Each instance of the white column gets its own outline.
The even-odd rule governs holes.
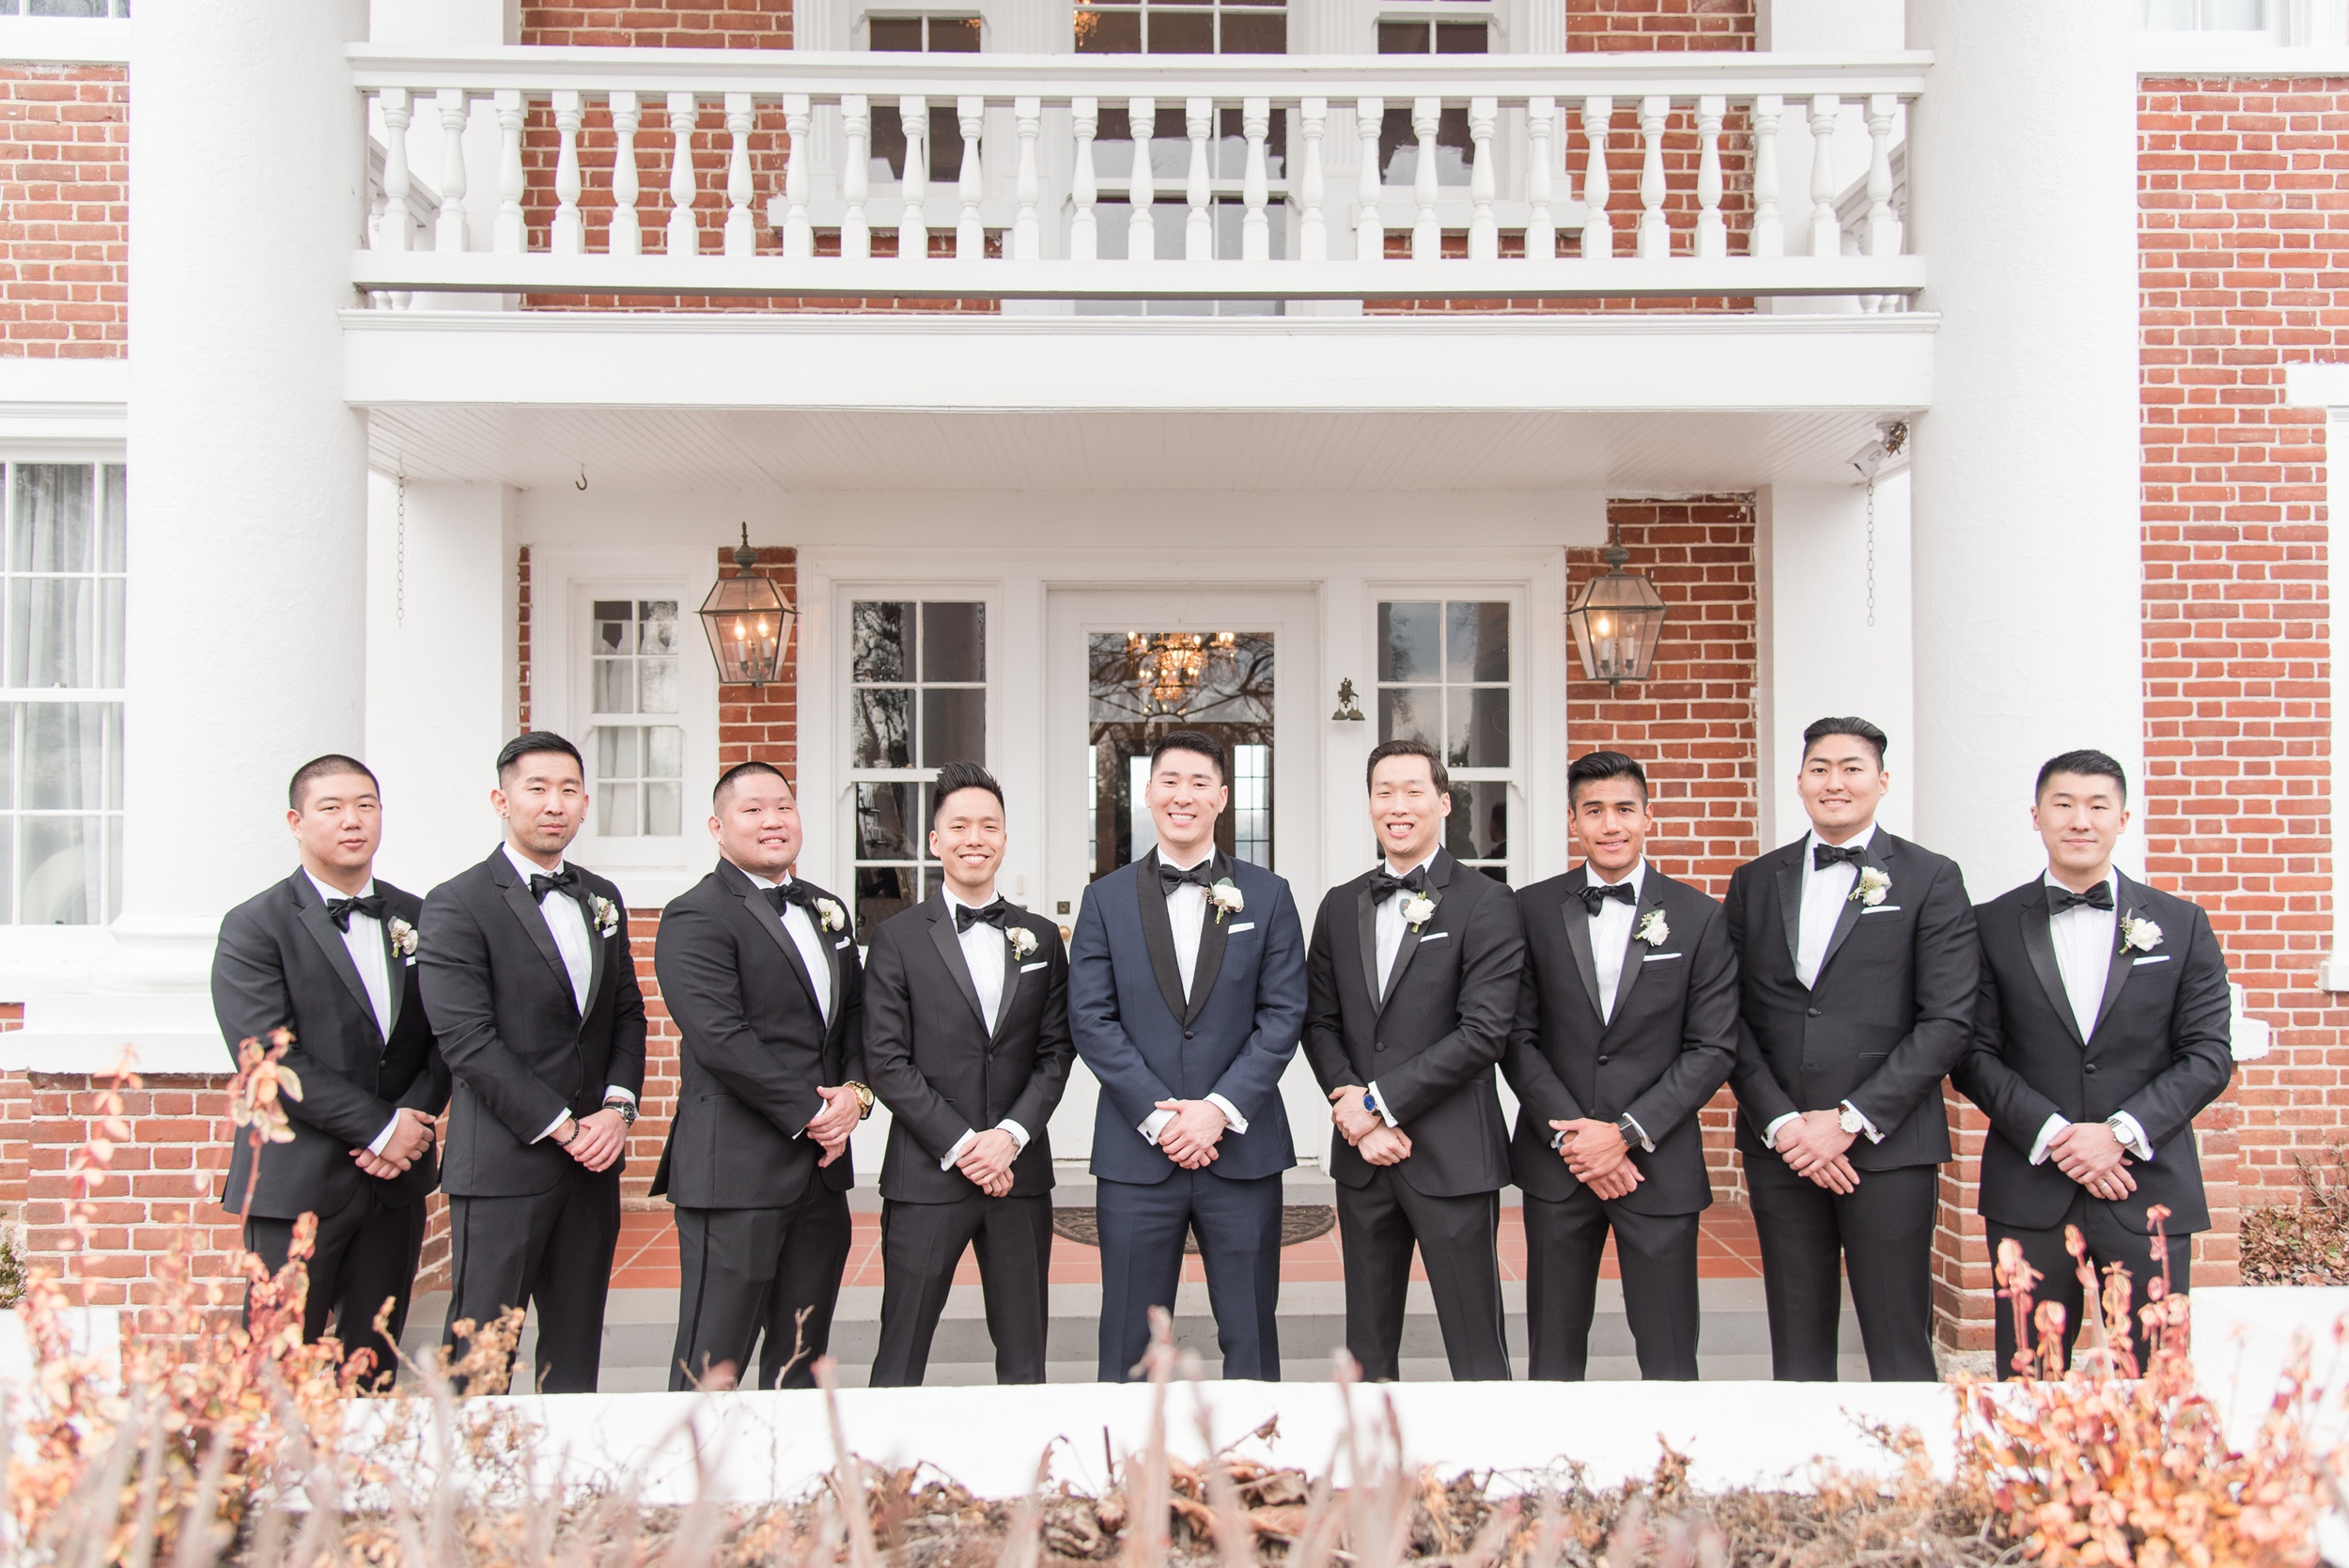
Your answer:
[[[142,13],[132,56],[130,331],[134,341],[128,451],[134,489],[130,520],[124,915],[116,927],[129,978],[169,986],[201,978],[220,913],[286,872],[292,860],[282,817],[286,777],[312,754],[362,745],[365,451],[362,417],[343,401],[340,310],[354,303],[346,273],[360,227],[364,119],[343,54],[350,7],[183,0]],[[221,202],[223,188],[269,193],[260,204]]]
[[[1809,828],[1794,782],[1801,764],[1803,728],[1821,716],[1857,714],[1887,731],[1894,786],[1880,815],[1886,827],[1906,837],[1912,830],[1919,744],[1911,663],[1910,486],[1906,470],[1880,476],[1876,487],[1874,566],[1875,625],[1867,625],[1870,568],[1866,489],[1858,483],[1765,486],[1756,496],[1757,660],[1761,838],[1764,848],[1792,841]]]
[[[366,533],[366,750],[360,753],[380,777],[384,803],[383,876],[419,894],[480,857],[498,831],[486,802],[496,751],[518,729],[516,492],[496,485],[407,483],[403,509],[397,481],[378,472],[368,476]]]
[[[1920,307],[1939,312],[1934,407],[1913,421],[1915,682],[1920,731],[1913,779],[1918,838],[1962,862],[1972,893],[1986,897],[2022,881],[2043,859],[2026,816],[2037,766],[2066,748],[2104,748],[2141,782],[2143,721],[2139,491],[2135,8],[2118,4],[2047,6],[2033,0],[1909,0],[1908,40],[1937,59],[1909,126],[1915,247],[1932,258],[1931,285]],[[2141,835],[2133,830],[2123,859],[2141,864]]]

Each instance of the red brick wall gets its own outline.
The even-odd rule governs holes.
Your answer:
[[[1626,567],[1650,578],[1671,611],[1649,678],[1611,695],[1605,683],[1569,679],[1567,724],[1570,753],[1618,749],[1639,759],[1648,773],[1657,828],[1648,850],[1657,868],[1721,896],[1735,868],[1761,853],[1758,799],[1759,734],[1753,694],[1758,666],[1758,607],[1752,497],[1720,494],[1667,501],[1614,501],[1608,512],[1630,558]],[[1717,1197],[1740,1200],[1744,1188],[1733,1150],[1734,1101],[1725,1088],[1701,1114],[1708,1163]],[[1605,567],[1595,548],[1568,551],[1569,596]],[[1570,676],[1580,669],[1569,649]]]
[[[75,358],[119,357],[125,352],[127,303],[127,90],[121,67],[0,66],[0,356]]]
[[[1613,52],[1753,50],[1756,40],[1756,11],[1753,0],[1566,0],[1567,49],[1571,52]]]
[[[522,7],[521,40],[525,45],[759,49],[791,48],[791,0],[635,0],[623,4],[581,2],[574,4],[529,4]]]

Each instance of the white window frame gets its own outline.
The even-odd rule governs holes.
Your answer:
[[[2160,46],[2180,46],[2192,48],[2272,47],[2310,40],[2295,37],[2295,20],[2293,11],[2320,8],[2326,0],[2316,0],[2313,7],[2305,0],[2296,8],[2293,0],[2263,0],[2263,23],[2255,28],[2215,28],[2202,24],[2201,16],[2217,0],[2195,0],[2198,25],[2188,28],[2155,28],[2149,25],[2149,13],[2156,0],[2139,0],[2140,38]]]
[[[1533,669],[1532,586],[1522,581],[1365,580],[1362,591],[1363,645],[1368,651],[1367,678],[1360,684],[1358,700],[1367,722],[1369,745],[1377,744],[1380,681],[1377,671],[1378,606],[1382,603],[1506,602],[1509,607],[1509,724],[1511,762],[1504,768],[1446,766],[1455,783],[1501,783],[1506,786],[1509,816],[1504,875],[1513,888],[1532,879],[1530,761],[1536,742],[1530,731],[1529,693]],[[1366,821],[1361,835],[1366,842],[1370,835]],[[1449,848],[1448,828],[1442,843]]]

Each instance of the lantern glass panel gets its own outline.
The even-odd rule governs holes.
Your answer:
[[[777,678],[795,613],[773,583],[763,577],[722,578],[699,610],[722,683],[765,685]]]
[[[1586,678],[1613,682],[1644,680],[1668,611],[1660,596],[1647,579],[1616,569],[1590,581],[1567,615]]]

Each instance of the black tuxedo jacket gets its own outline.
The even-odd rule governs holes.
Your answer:
[[[1945,1161],[1952,1157],[1940,1085],[1968,1048],[1981,965],[1972,909],[1955,862],[1877,828],[1863,862],[1890,878],[1884,900],[1872,908],[1854,898],[1844,902],[1813,987],[1806,990],[1796,975],[1797,920],[1808,836],[1745,864],[1733,877],[1724,909],[1741,976],[1741,1032],[1738,1060],[1731,1079],[1739,1106],[1737,1146],[1750,1157],[1771,1154],[1761,1140],[1768,1125],[1784,1113],[1834,1109],[1847,1098],[1885,1137],[1880,1143],[1858,1137],[1846,1154],[1855,1170],[1884,1170]]]
[[[995,1029],[988,1030],[951,909],[939,893],[884,922],[872,935],[864,985],[864,1048],[868,1084],[893,1114],[879,1186],[885,1200],[947,1203],[978,1190],[960,1171],[938,1164],[966,1131],[985,1132],[1007,1117],[1026,1130],[1030,1140],[1014,1163],[1012,1196],[1042,1195],[1054,1186],[1047,1124],[1062,1097],[1075,1053],[1067,1022],[1066,951],[1054,923],[1024,910],[1012,910],[1007,924],[1003,991]],[[1026,930],[1035,944],[1024,960],[1010,949],[1009,928]]]
[[[655,961],[661,997],[680,1033],[681,1083],[677,1111],[650,1191],[692,1208],[780,1208],[801,1201],[812,1177],[841,1192],[855,1185],[849,1151],[819,1170],[822,1147],[801,1134],[824,1107],[817,1088],[864,1080],[861,971],[848,905],[809,883],[810,892],[841,911],[836,930],[814,917],[830,969],[832,1017],[824,1021],[804,960],[764,892],[735,866],[722,860],[709,875],[666,906],[657,939]]]
[[[2149,1205],[2168,1205],[2171,1235],[2203,1230],[2210,1226],[2191,1120],[2224,1090],[2232,1075],[2231,997],[2224,960],[2206,915],[2197,906],[2115,873],[2117,913],[2157,924],[2162,939],[2148,951],[2123,950],[2120,930],[2093,1028],[2083,1042],[2056,963],[2045,878],[2036,878],[1977,908],[1983,965],[1970,1048],[1952,1076],[1958,1087],[1991,1121],[1981,1167],[1980,1213],[2017,1228],[2046,1229],[2061,1223],[2079,1188],[2050,1159],[2034,1168],[2028,1157],[2049,1115],[2098,1124],[2123,1110],[2138,1120],[2155,1157],[2150,1164],[2126,1157],[2137,1190],[2109,1208],[2128,1230],[2144,1234]]]
[[[1517,893],[1529,955],[1504,1070],[1521,1105],[1510,1151],[1513,1178],[1527,1194],[1563,1202],[1581,1186],[1553,1147],[1552,1120],[1635,1118],[1655,1147],[1652,1154],[1634,1143],[1629,1156],[1645,1179],[1619,1203],[1634,1213],[1670,1215],[1698,1212],[1712,1202],[1697,1112],[1729,1077],[1737,1056],[1738,970],[1722,908],[1708,894],[1647,867],[1616,987],[1612,1020],[1602,1020],[1588,911],[1579,895],[1589,877],[1583,867]],[[1641,941],[1637,931],[1657,910],[1667,930],[1660,942]]]
[[[646,1020],[630,950],[626,909],[615,885],[580,867],[577,893],[591,937],[592,974],[583,1015],[545,916],[502,846],[482,862],[436,887],[424,903],[419,955],[425,1002],[455,1080],[442,1182],[453,1196],[517,1196],[551,1190],[574,1164],[569,1155],[543,1131],[563,1113],[583,1117],[599,1109],[609,1085],[642,1093]],[[599,930],[598,901],[609,906],[608,930]],[[603,1173],[616,1179],[625,1158]]]
[[[1427,871],[1434,913],[1416,933],[1407,926],[1382,997],[1377,988],[1375,869],[1330,891],[1319,907],[1308,953],[1308,1009],[1303,1048],[1324,1091],[1377,1080],[1383,1105],[1412,1141],[1413,1153],[1393,1169],[1415,1189],[1431,1197],[1496,1191],[1509,1180],[1506,1124],[1498,1099],[1496,1070],[1515,1018],[1525,942],[1517,907],[1507,887],[1439,849]],[[1332,1138],[1330,1170],[1334,1180],[1358,1188],[1370,1183],[1374,1168],[1344,1138]]]
[[[212,1002],[233,1062],[239,1042],[286,1027],[295,1038],[282,1059],[302,1082],[302,1096],[284,1099],[294,1141],[269,1146],[261,1157],[250,1212],[257,1217],[290,1219],[304,1212],[330,1213],[371,1184],[387,1202],[403,1206],[421,1201],[437,1184],[437,1164],[429,1147],[404,1175],[383,1182],[361,1172],[350,1154],[373,1142],[400,1107],[436,1117],[448,1103],[450,1080],[419,990],[415,960],[388,951],[393,919],[417,926],[423,907],[417,898],[378,878],[375,891],[383,898],[392,1024],[387,1041],[345,942],[305,871],[301,871],[231,910],[223,922],[211,973]],[[243,1212],[253,1157],[247,1129],[238,1128],[223,1199],[230,1212]]]

